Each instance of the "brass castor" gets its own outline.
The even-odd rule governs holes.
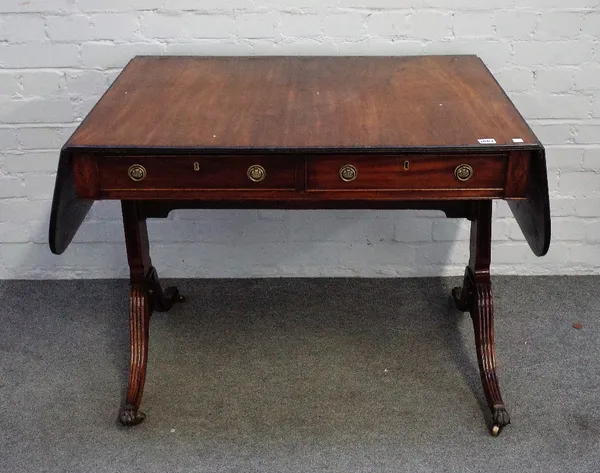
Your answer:
[[[493,407],[492,424],[490,432],[493,437],[497,437],[503,429],[506,426],[510,424],[510,418],[506,410],[503,405],[498,405]]]

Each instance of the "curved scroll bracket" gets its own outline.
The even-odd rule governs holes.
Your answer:
[[[551,225],[547,175],[545,154],[544,150],[541,150],[532,156],[528,181],[527,196],[526,200],[512,201],[508,201],[509,206],[519,225],[530,247],[536,256],[543,256],[548,252],[551,236]]]
[[[72,240],[92,205],[94,200],[82,199],[78,197],[75,185],[75,179],[73,166],[71,160],[71,154],[67,149],[63,148],[60,155],[58,168],[56,178],[50,219],[49,232],[49,245],[52,252],[56,254],[60,254],[64,252]]]

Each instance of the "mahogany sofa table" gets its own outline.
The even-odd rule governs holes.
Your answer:
[[[61,150],[50,223],[50,249],[59,255],[67,248],[95,199],[121,199],[130,278],[130,370],[127,395],[119,417],[124,425],[136,425],[146,417],[139,411],[146,374],[149,320],[152,311],[165,311],[182,298],[174,287],[163,290],[150,258],[146,219],[166,217],[171,210],[182,208],[388,209],[438,209],[451,218],[468,218],[471,222],[470,256],[462,287],[452,291],[458,309],[470,312],[474,324],[477,354],[484,393],[491,412],[491,433],[496,436],[510,421],[501,396],[495,366],[492,289],[490,279],[492,199],[507,199],[532,251],[540,257],[546,253],[551,239],[545,150],[481,60],[475,56],[420,56],[412,57],[222,57],[134,57]]]

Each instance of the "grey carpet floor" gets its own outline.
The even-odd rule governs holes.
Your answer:
[[[460,279],[310,279],[180,280],[176,282],[189,301],[152,317],[148,374],[142,408],[149,418],[136,428],[122,428],[116,421],[127,378],[128,360],[127,281],[0,281],[0,472],[392,472],[600,472],[600,366],[600,277],[495,277],[495,281],[496,335],[501,388],[513,422],[497,439],[489,436],[487,411],[478,375],[470,317],[451,308],[449,291]]]

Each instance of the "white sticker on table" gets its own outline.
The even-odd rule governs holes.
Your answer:
[[[484,138],[482,139],[478,139],[478,142],[481,144],[496,144],[496,140],[492,138]]]

